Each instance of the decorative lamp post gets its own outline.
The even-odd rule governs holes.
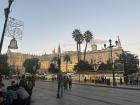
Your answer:
[[[16,38],[17,39],[22,39],[22,37],[23,31],[22,33],[24,26],[23,22],[14,18],[10,17],[9,16],[8,21],[6,28],[6,36],[11,37],[12,37],[12,41],[11,39],[9,46],[8,45],[8,49],[18,49],[17,42]]]
[[[63,88],[62,81],[63,83],[62,79],[63,81],[62,77],[63,78],[61,70],[61,57],[59,53],[58,56],[57,62],[58,68],[58,76],[57,74],[58,86],[57,97],[55,98],[60,98],[60,93],[62,98],[63,95]]]
[[[112,45],[112,40],[110,38],[109,42],[109,46],[107,47],[105,43],[104,46],[105,48],[109,48],[110,50],[110,55],[111,53],[110,57],[112,57],[110,59],[111,67],[113,75],[113,86],[116,86],[115,73],[113,64],[112,51],[113,47],[116,47],[118,45],[118,41],[115,41],[116,45]]]
[[[58,62],[57,60],[58,68],[58,72],[62,71],[61,70],[61,58],[59,54],[58,57]]]
[[[6,28],[9,15],[10,11],[10,8],[14,0],[9,0],[8,3],[9,3],[8,7],[4,9],[5,15],[5,20],[2,34],[1,38],[0,47],[0,55],[1,53],[2,47],[5,33]]]

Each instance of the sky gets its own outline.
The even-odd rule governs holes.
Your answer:
[[[116,39],[117,41],[117,36],[121,37],[120,38],[123,49],[139,56],[140,56],[140,43],[139,39],[140,33],[140,0],[14,0],[14,1],[11,7],[10,17],[20,20],[24,23],[24,27],[22,39],[23,40],[17,39],[18,45],[18,50],[13,50],[16,52],[20,52],[32,54],[38,54],[40,55],[46,53],[51,53],[54,48],[57,48],[59,43],[61,47],[62,51],[69,50],[76,50],[76,44],[72,38],[72,33],[74,29],[80,29],[83,34],[86,30],[90,30],[94,34],[94,38],[96,43],[100,48],[98,49],[103,48],[103,44],[111,38],[113,45]],[[8,0],[0,0],[0,33],[2,33],[3,25],[5,20],[3,9],[8,6]],[[2,51],[4,53],[7,51],[9,43],[10,43],[11,37],[5,36]],[[91,44],[87,47],[90,49]],[[82,46],[84,47],[85,42]]]

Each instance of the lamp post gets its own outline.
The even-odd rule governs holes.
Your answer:
[[[108,47],[110,50],[110,55],[111,53],[110,58],[111,56],[110,60],[111,66],[113,77],[113,86],[116,86],[115,73],[113,64],[112,51],[113,47],[116,47],[118,43],[118,41],[115,41],[116,45],[112,45],[112,40],[110,38],[109,42],[109,46]],[[106,44],[104,44],[105,49],[106,48]]]
[[[1,38],[0,47],[0,55],[1,53],[3,43],[4,37],[5,32],[8,19],[10,11],[10,8],[14,0],[9,0],[8,3],[9,3],[8,7],[4,9],[5,16],[5,20],[2,34]]]
[[[58,76],[57,74],[58,86],[57,97],[55,98],[60,98],[60,92],[61,94],[61,98],[63,95],[63,85],[62,84],[63,80],[62,82],[63,78],[62,80],[63,76],[62,78],[61,67],[61,57],[58,53],[57,66],[58,64]]]
[[[59,54],[58,56],[58,62],[57,60],[58,66],[58,70],[60,73],[61,70],[61,66],[60,68],[61,64],[61,58]]]

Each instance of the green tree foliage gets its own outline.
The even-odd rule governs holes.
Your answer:
[[[78,72],[84,71],[88,71],[92,70],[92,65],[87,62],[88,61],[80,61],[74,66],[74,70]]]
[[[70,60],[71,60],[69,55],[65,54],[67,55],[64,55],[64,60],[66,63],[66,73],[68,70],[68,62],[70,62]]]
[[[56,68],[58,62],[58,58],[59,57],[55,56],[52,58],[52,62]]]
[[[132,54],[129,52],[124,51],[119,57],[119,59],[115,61],[115,65],[118,63],[122,64],[124,67],[123,66],[124,72],[125,77],[126,75],[138,72],[139,68],[138,69],[139,65],[139,61],[138,56],[137,56],[134,54]]]
[[[107,70],[112,70],[112,65],[109,60],[108,60],[106,64],[102,62],[99,67],[98,70],[100,70],[107,71],[105,70],[109,71]]]
[[[84,36],[83,36],[86,43],[85,47],[84,56],[84,62],[85,60],[86,53],[87,45],[91,40],[93,37],[92,31],[91,33],[88,29],[84,34]]]
[[[7,64],[8,57],[5,53],[4,55],[0,55],[0,73],[6,75],[8,75],[10,71],[8,63]]]
[[[47,70],[51,73],[58,73],[59,70],[58,69],[55,65],[56,64],[51,63],[49,69]]]
[[[36,72],[40,67],[39,59],[37,58],[32,58],[30,59],[26,59],[24,63],[23,64],[24,68],[25,66],[25,71],[32,74],[36,73]]]
[[[54,56],[52,60],[52,62],[57,62],[58,58],[57,56]]]

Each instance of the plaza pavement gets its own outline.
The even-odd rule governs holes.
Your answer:
[[[56,98],[57,90],[57,82],[45,81],[36,81],[36,85],[33,91],[32,99],[31,101],[31,105],[140,105],[140,88],[135,86],[123,86],[120,88],[116,88],[103,85],[99,84],[81,83],[80,84],[76,82],[73,84],[72,89],[71,91],[64,91],[64,95],[62,98],[58,99]],[[4,81],[5,85],[7,86],[9,85],[11,80],[8,80]],[[125,89],[126,87],[129,88],[136,88],[134,89]]]
[[[123,89],[136,90],[140,90],[140,84],[136,85],[124,85],[126,84],[121,85],[117,85],[115,86],[103,84],[95,83],[90,83],[86,82],[88,83],[80,82],[81,83],[77,82],[73,82],[73,84],[80,85],[85,85],[89,86],[100,87],[113,88]]]
[[[139,99],[140,95],[140,91],[138,90],[125,89],[117,88],[110,88],[95,86],[82,85],[77,83],[78,84],[73,84],[72,89],[71,91],[64,91],[64,95],[62,98],[58,99],[56,98],[57,90],[57,82],[51,82],[41,81],[37,81],[36,83],[36,87],[34,88],[31,103],[31,105],[140,105],[140,101]]]
[[[75,82],[77,81],[73,81],[73,84],[78,85],[84,85],[89,86],[100,87],[113,88],[123,89],[136,90],[140,90],[140,84],[136,85],[128,85],[122,84],[124,85],[119,85],[117,84],[116,86],[112,86],[112,84],[110,85],[97,83],[93,83],[85,82],[87,83],[83,82],[77,82],[79,81]],[[43,80],[47,82],[53,82],[50,80]]]

